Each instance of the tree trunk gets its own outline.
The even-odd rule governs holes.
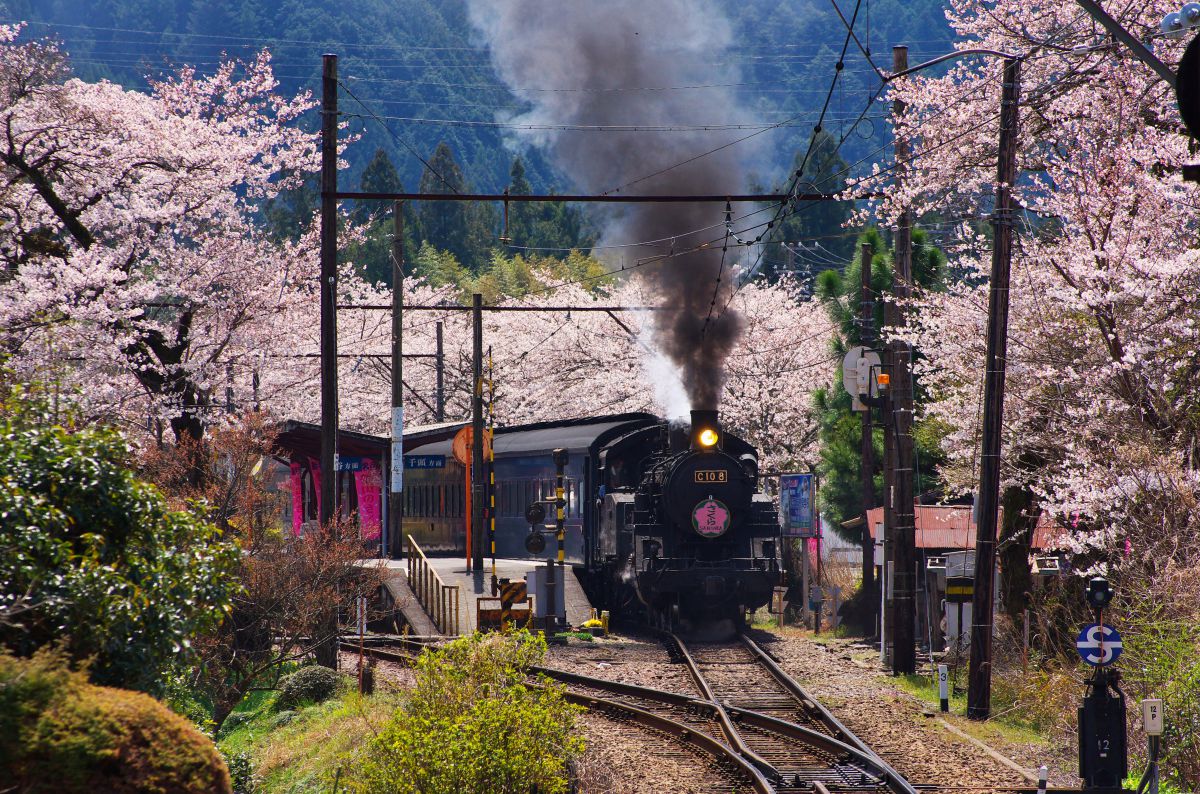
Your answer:
[[[1033,577],[1029,558],[1038,518],[1039,509],[1034,494],[1026,487],[1014,486],[1006,489],[1001,496],[1003,515],[998,552],[1001,569],[1001,607],[1018,625],[1023,612],[1031,606],[1031,597],[1033,586]]]

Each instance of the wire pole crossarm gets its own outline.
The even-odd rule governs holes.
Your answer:
[[[504,312],[600,312],[609,313],[621,311],[661,311],[664,307],[654,306],[602,306],[591,305],[569,306],[525,306],[483,305],[479,308],[483,311]],[[411,304],[404,307],[405,311],[459,311],[466,312],[473,311],[475,307],[456,304],[448,305],[431,305]],[[392,310],[391,304],[338,304],[338,309],[379,310]]]
[[[985,55],[1002,58],[1006,60],[1021,60],[1025,56],[986,48],[970,48],[956,51],[942,55],[914,66],[899,70],[891,74],[883,75],[884,82],[890,82],[913,73],[918,72],[949,60],[972,55]]]

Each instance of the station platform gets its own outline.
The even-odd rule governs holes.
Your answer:
[[[476,598],[491,596],[491,560],[485,560],[483,571],[471,572],[467,570],[465,560],[459,557],[428,557],[428,561],[446,585],[459,587],[461,603],[461,629],[465,634],[476,631]],[[573,626],[578,626],[591,617],[592,606],[570,565],[564,568],[565,578],[566,621]],[[523,581],[527,573],[540,566],[544,565],[544,561],[523,559],[496,559],[496,576],[501,579],[507,578],[513,581]],[[390,580],[398,579],[404,582],[404,589],[411,593],[406,584],[406,560],[386,560]],[[419,609],[414,596],[411,602]],[[410,620],[410,624],[415,628],[416,623]]]
[[[383,584],[392,600],[392,606],[399,611],[416,635],[431,636],[439,634],[437,628],[420,603],[408,583],[404,568],[397,569],[389,565],[383,580]]]

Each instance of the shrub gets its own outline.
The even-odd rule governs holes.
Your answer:
[[[100,426],[76,427],[58,425],[33,393],[0,394],[0,612],[9,611],[10,619],[0,620],[0,646],[26,656],[41,647],[60,642],[74,660],[90,659],[90,674],[95,683],[153,691],[159,690],[165,671],[197,632],[220,621],[230,603],[237,552],[215,527],[190,512],[171,510],[161,493],[132,474],[130,445],[117,431]]]
[[[259,780],[254,771],[253,763],[249,754],[245,752],[235,752],[233,753],[222,753],[229,770],[233,794],[254,794],[258,789]]]
[[[333,695],[337,690],[341,677],[337,672],[329,668],[317,665],[310,665],[302,668],[282,679],[280,686],[280,695],[276,706],[281,709],[292,709],[302,704],[323,702]]]
[[[565,701],[561,687],[544,680],[539,688],[526,685],[527,669],[545,656],[545,640],[522,632],[511,635],[476,635],[458,640],[437,651],[426,651],[416,665],[416,686],[366,752],[355,787],[364,792],[480,791],[497,792],[525,792],[535,788],[545,794],[567,791],[569,762],[583,750],[582,740],[573,733],[576,708]]]
[[[14,790],[31,794],[50,791],[59,794],[160,792],[208,794],[231,791],[227,767],[213,744],[190,723],[145,694],[88,684],[84,674],[67,669],[62,655],[43,651],[28,660],[0,654],[0,778]]]

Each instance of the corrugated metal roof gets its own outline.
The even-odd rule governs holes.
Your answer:
[[[976,526],[972,519],[972,508],[968,505],[915,505],[916,548],[931,550],[974,550],[976,542]],[[1039,519],[1034,535],[1032,547],[1036,549],[1045,549],[1052,540],[1065,531],[1043,514]],[[877,508],[867,512],[872,536],[876,540],[884,519],[884,508]],[[1000,521],[1004,520],[1001,512]]]

